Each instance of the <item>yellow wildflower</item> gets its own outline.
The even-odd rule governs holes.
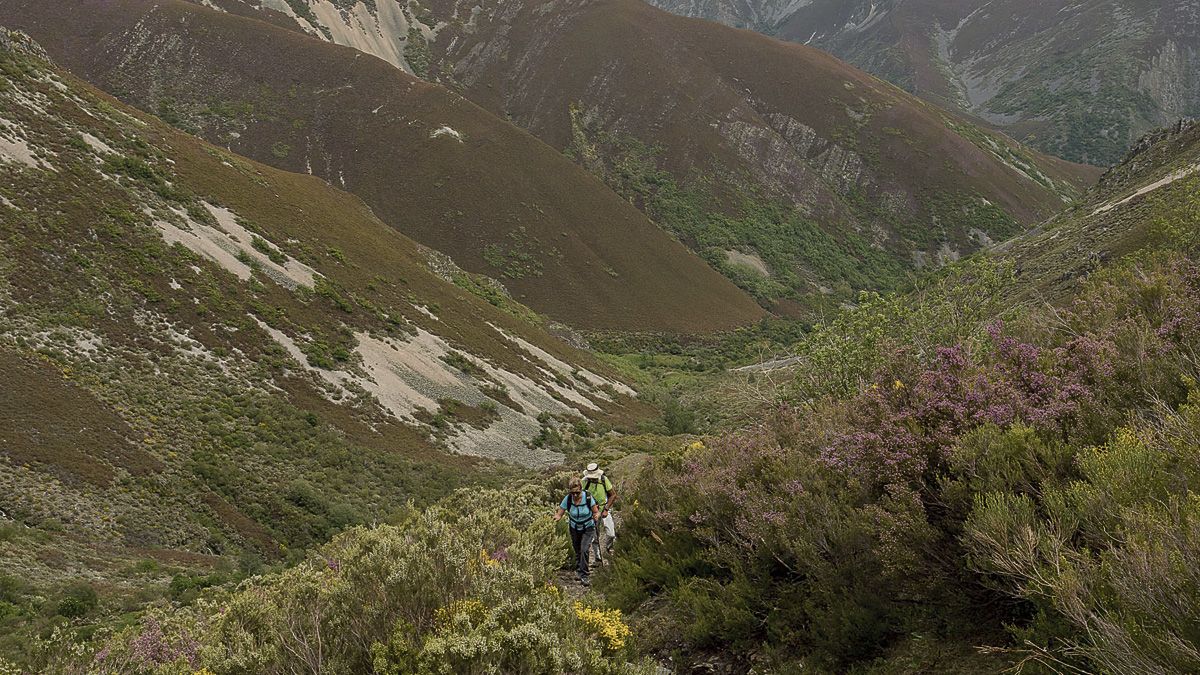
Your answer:
[[[435,610],[435,622],[439,630],[448,630],[457,617],[464,616],[473,623],[481,622],[486,613],[486,609],[482,602],[475,599],[469,598],[454,601]]]
[[[687,449],[694,452],[703,450],[705,447],[704,443],[700,441],[695,441],[687,446]]]
[[[586,606],[582,602],[576,601],[574,607],[577,617],[589,630],[597,634],[607,642],[608,648],[614,651],[618,651],[624,648],[627,638],[632,634],[629,627],[622,619],[620,609],[603,610]]]
[[[893,390],[901,390],[905,388],[904,384],[900,379],[896,379],[893,384]]]
[[[486,567],[500,566],[500,561],[495,559],[489,555],[486,549],[481,549],[479,556],[479,563]]]

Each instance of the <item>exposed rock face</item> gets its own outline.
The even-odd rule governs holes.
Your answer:
[[[40,45],[24,32],[13,30],[0,26],[0,50],[31,56],[52,64],[50,57]]]
[[[1105,165],[1118,161],[1126,148],[1145,131],[1200,112],[1200,4],[1179,1],[1091,0],[1087,2],[1008,0],[653,0],[653,4],[682,15],[711,19],[819,47],[939,104],[959,107],[1007,128],[1014,137],[1067,159]]]

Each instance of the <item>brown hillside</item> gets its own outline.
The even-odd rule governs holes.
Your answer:
[[[262,22],[172,0],[59,3],[18,0],[0,5],[0,22],[30,32],[59,63],[131,103],[238,152],[288,170],[313,173],[362,197],[382,220],[415,239],[451,255],[463,268],[500,278],[520,301],[579,327],[687,332],[727,329],[757,319],[762,311],[746,296],[587,173],[544,144],[438,86],[419,81],[374,58]]]
[[[947,125],[961,122],[818,50],[703,21],[673,16],[636,0],[602,0],[564,5],[538,1],[518,0],[477,16],[475,30],[442,30],[437,44],[446,55],[446,77],[461,84],[471,99],[510,118],[558,148],[570,144],[569,102],[598,107],[608,125],[664,146],[666,162],[678,171],[714,163],[753,169],[751,159],[768,159],[763,151],[750,158],[739,152],[738,142],[767,145],[789,121],[772,118],[781,114],[812,128],[819,137],[844,144],[846,150],[862,153],[880,182],[878,193],[897,188],[917,197],[930,188],[975,191],[996,201],[1026,223],[1056,211],[1063,204],[1056,191],[1028,178]],[[1083,187],[1096,175],[1091,170],[1030,155],[1033,164],[1055,181]],[[807,189],[833,202],[829,185],[802,185],[791,189]],[[784,182],[789,166],[762,168]],[[475,51],[493,58],[472,58]]]
[[[842,247],[836,254],[858,267],[878,266],[873,281],[880,282],[897,262],[901,268],[967,253],[1053,214],[1099,172],[1030,152],[1004,136],[987,132],[817,50],[704,21],[676,17],[634,0],[600,0],[576,3],[512,0],[485,7],[468,26],[452,22],[438,32],[432,76],[460,87],[467,97],[524,127],[555,147],[570,148],[587,166],[592,148],[580,143],[581,130],[600,155],[614,150],[603,138],[624,135],[658,148],[658,162],[681,182],[706,181],[728,196],[718,208],[734,213],[744,199],[746,179],[759,189],[754,197],[783,194]],[[796,271],[816,284],[834,285],[838,278],[822,269],[811,253],[780,274]],[[464,16],[468,2],[434,0],[435,14]],[[856,240],[891,253],[890,260],[874,258]],[[604,172],[620,177],[624,171],[620,156]],[[713,253],[701,234],[694,241],[711,261]],[[857,286],[863,278],[845,274],[842,278]],[[820,245],[825,256],[832,255],[833,242]],[[764,245],[747,241],[762,254]]]
[[[188,136],[52,67],[8,31],[0,28],[0,383],[0,523],[11,537],[13,522],[47,534],[26,546],[0,546],[0,568],[54,586],[76,578],[119,580],[146,550],[218,555],[250,550],[272,558],[313,545],[348,525],[382,519],[409,501],[428,502],[460,486],[502,482],[518,472],[512,465],[549,466],[564,460],[564,440],[629,427],[655,413],[605,363],[549,334],[537,316],[462,272],[380,221],[361,200],[312,176],[276,170]],[[99,550],[122,559],[109,567]]]
[[[567,152],[760,299],[811,302],[832,287],[888,287],[904,277],[915,266],[952,259],[1052,214],[1099,172],[1031,153],[1012,141],[931,106],[817,50],[710,23],[673,16],[635,0],[542,1],[506,0],[478,5],[460,0],[433,0],[415,5],[389,0],[353,4],[306,0],[285,7],[302,30],[373,54],[463,93],[466,97]],[[400,56],[391,46],[403,42]]]

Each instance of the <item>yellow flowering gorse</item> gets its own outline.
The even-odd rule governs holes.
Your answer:
[[[614,651],[618,651],[624,648],[631,631],[628,625],[621,619],[621,611],[617,609],[605,610],[589,607],[577,601],[574,607],[577,616],[589,630],[593,631],[606,641],[608,648]]]
[[[446,630],[451,627],[456,617],[465,616],[474,623],[482,620],[486,612],[483,603],[475,599],[469,598],[454,601],[435,610],[435,621],[439,630]]]

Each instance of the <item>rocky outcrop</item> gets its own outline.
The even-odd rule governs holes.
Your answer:
[[[54,63],[45,51],[34,39],[24,32],[13,30],[0,26],[0,50],[28,55],[42,60],[50,64]]]

